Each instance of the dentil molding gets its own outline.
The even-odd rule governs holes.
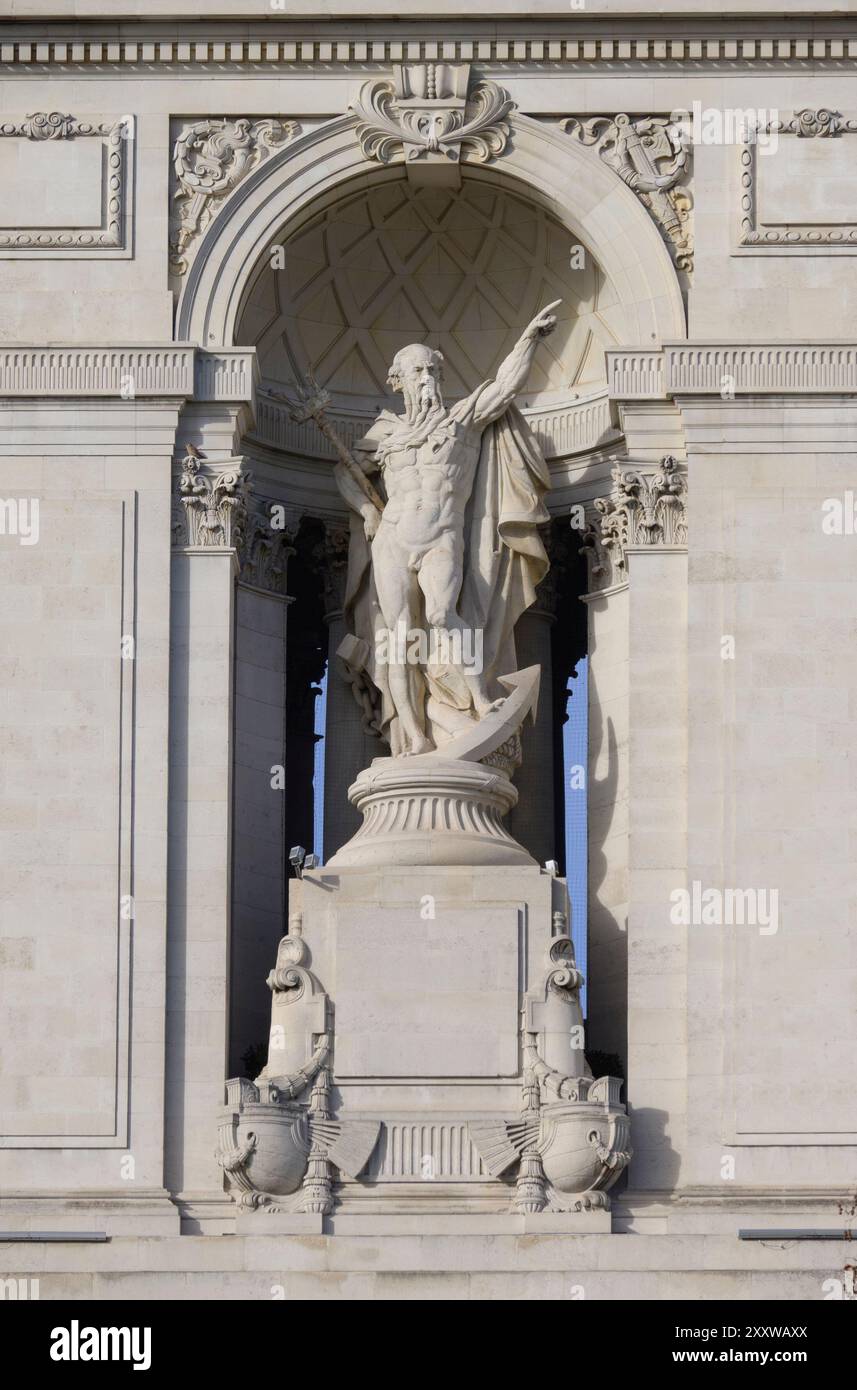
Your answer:
[[[819,32],[821,20],[812,26],[771,17],[764,35],[754,35],[736,23],[720,23],[725,32],[713,33],[717,16],[706,18],[706,34],[692,35],[693,22],[685,19],[676,28],[643,20],[650,34],[617,32],[622,26],[613,20],[607,33],[577,36],[534,37],[523,31],[498,36],[426,38],[417,31],[403,39],[346,32],[329,39],[308,32],[299,37],[243,36],[201,31],[200,37],[170,36],[168,22],[160,21],[158,33],[130,39],[96,33],[46,40],[44,33],[9,36],[0,46],[0,64],[39,69],[49,66],[124,69],[130,67],[158,73],[171,66],[217,71],[225,66],[229,71],[243,66],[270,71],[283,64],[303,69],[317,65],[382,63],[408,61],[445,61],[543,64],[548,72],[556,65],[628,71],[628,66],[658,69],[728,66],[729,71],[814,62],[844,64],[850,69],[857,58],[857,38]]]

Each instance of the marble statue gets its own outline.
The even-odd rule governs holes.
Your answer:
[[[324,416],[325,392],[305,391],[299,410],[302,419],[313,417],[337,450],[336,483],[351,512],[351,537],[345,609],[351,634],[340,653],[358,679],[368,678],[380,697],[380,726],[395,758],[441,751],[455,736],[496,709],[504,698],[501,679],[516,672],[514,629],[518,617],[532,602],[549,563],[537,528],[550,518],[542,500],[549,486],[548,470],[536,441],[513,402],[526,383],[539,339],[554,330],[556,301],[533,318],[495,375],[448,409],[441,395],[442,353],[418,343],[397,351],[387,381],[404,398],[404,414],[382,410],[366,435],[350,451]]]

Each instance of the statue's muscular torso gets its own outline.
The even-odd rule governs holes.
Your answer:
[[[448,412],[426,439],[417,445],[385,449],[383,460],[383,477],[388,499],[380,525],[394,532],[396,540],[411,553],[429,550],[445,537],[454,543],[462,537],[465,511],[479,454],[481,429],[457,419],[452,412]]]

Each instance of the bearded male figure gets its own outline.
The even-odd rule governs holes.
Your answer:
[[[538,340],[555,329],[555,302],[533,318],[495,376],[447,410],[440,391],[442,354],[419,343],[403,348],[394,357],[387,383],[405,398],[403,416],[384,409],[351,453],[315,408],[309,410],[337,448],[336,483],[352,514],[345,610],[352,638],[341,652],[359,683],[368,677],[380,695],[380,727],[395,757],[442,750],[443,744],[496,706],[502,693],[497,679],[516,671],[513,630],[549,566],[537,527],[550,519],[542,501],[550,480],[537,442],[512,402],[526,384]],[[407,653],[391,638],[407,633]],[[378,476],[380,491],[367,480]]]

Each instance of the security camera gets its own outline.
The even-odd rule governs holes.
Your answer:
[[[320,859],[318,855],[314,854],[310,854],[306,856],[303,866],[303,871],[308,871],[316,868],[320,866]]]
[[[299,879],[302,875],[302,869],[306,856],[305,848],[301,846],[293,846],[289,853],[289,861]]]

